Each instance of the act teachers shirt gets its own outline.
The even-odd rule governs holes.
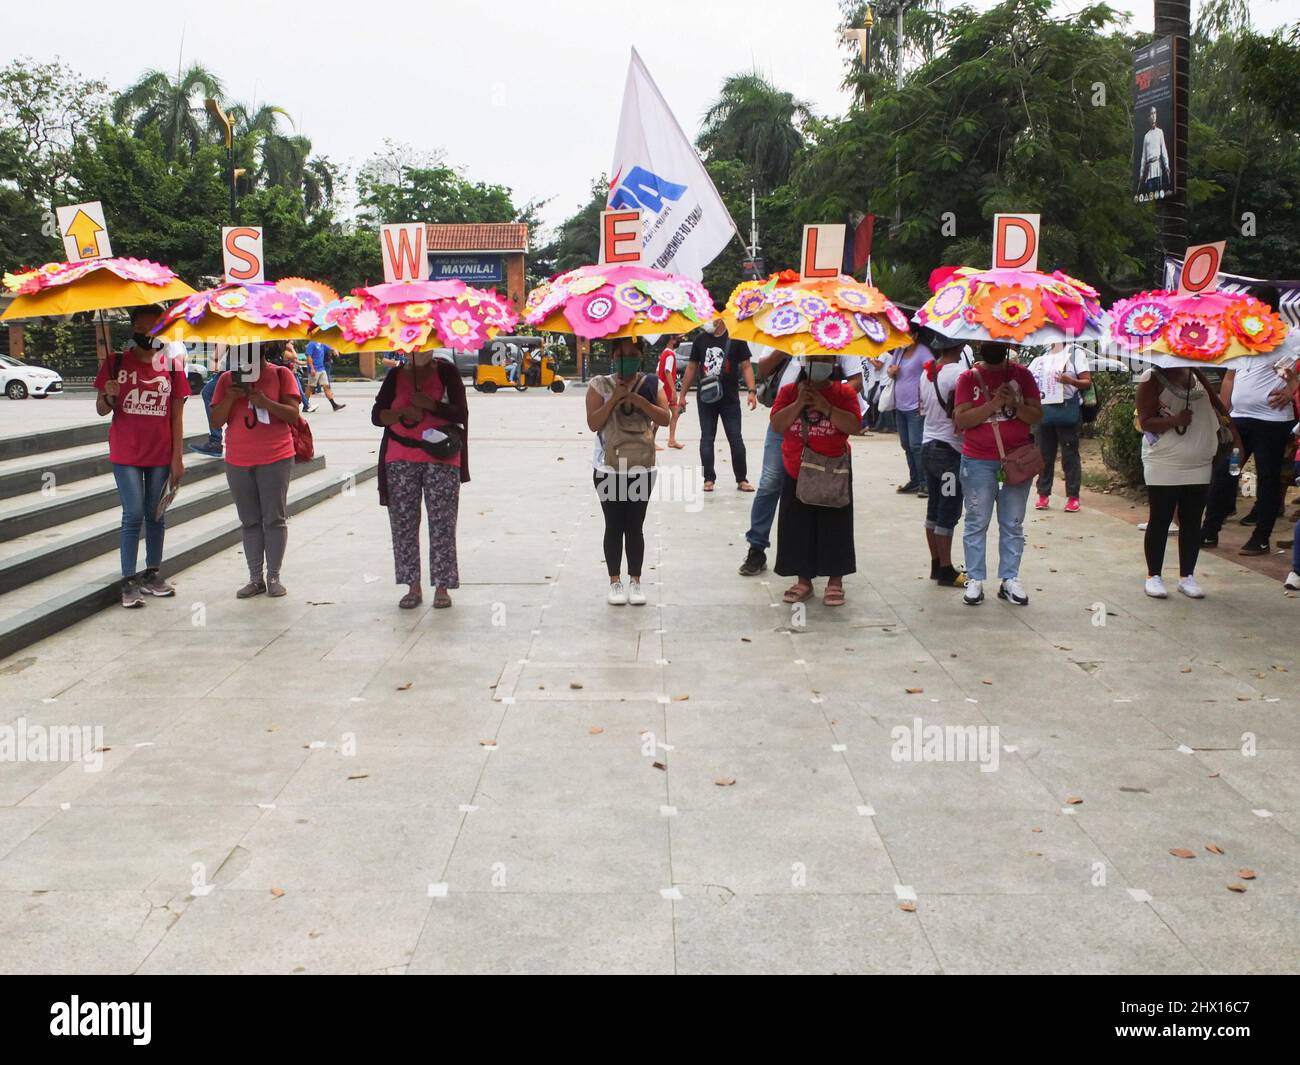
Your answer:
[[[95,389],[102,392],[111,372],[115,373],[120,389],[115,401],[109,433],[109,458],[116,465],[147,467],[169,466],[172,460],[171,408],[173,402],[181,402],[191,393],[181,360],[156,351],[139,349],[131,345],[119,355],[111,355],[102,362],[94,382]]]
[[[1040,393],[1034,377],[1026,367],[1009,360],[996,369],[982,363],[961,374],[956,384],[954,410],[965,404],[981,406],[990,401],[993,394],[1006,382],[1023,398],[1040,399]],[[997,424],[1004,452],[1009,453],[1031,442],[1032,438],[1030,427],[1015,416],[1013,408],[998,409],[987,421],[964,431],[961,454],[973,459],[997,461],[1000,457],[993,426]]]
[[[849,437],[835,426],[830,417],[808,407],[805,412],[808,419],[808,447],[816,453],[829,457],[840,457],[849,450]],[[782,438],[782,457],[784,469],[793,478],[798,478],[804,446],[803,433],[804,422],[801,416],[787,429]],[[833,381],[821,394],[834,406],[858,414],[857,394],[851,386]],[[797,398],[799,384],[789,384],[780,388],[772,407],[773,413],[793,404]]]

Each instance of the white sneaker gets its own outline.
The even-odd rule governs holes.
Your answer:
[[[1178,591],[1188,597],[1194,599],[1201,599],[1205,598],[1205,593],[1193,575],[1181,578],[1178,584]]]
[[[608,603],[612,605],[626,605],[628,602],[628,596],[621,581],[614,581],[609,585],[608,599]]]
[[[640,582],[632,579],[629,583],[627,595],[627,601],[630,605],[641,606],[645,605],[647,601]]]
[[[967,605],[978,605],[984,600],[983,581],[968,578],[965,587],[963,597],[963,602]]]
[[[1138,527],[1139,531],[1146,531],[1149,523],[1144,521],[1144,522],[1139,523]],[[1172,533],[1176,533],[1180,530],[1176,523],[1171,523],[1169,530]]]
[[[1290,571],[1284,581],[1284,586],[1287,590],[1300,591],[1300,574],[1295,571]]]
[[[1168,598],[1168,592],[1161,576],[1158,575],[1147,578],[1145,584],[1145,591],[1146,595],[1153,598],[1164,599]]]
[[[998,593],[998,598],[1011,602],[1015,605],[1022,606],[1028,605],[1030,599],[1018,579],[1013,578],[1001,581]]]

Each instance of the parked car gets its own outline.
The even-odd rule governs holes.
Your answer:
[[[21,400],[29,397],[40,398],[63,391],[63,379],[58,373],[42,367],[32,366],[10,356],[0,354],[0,389],[10,400]]]

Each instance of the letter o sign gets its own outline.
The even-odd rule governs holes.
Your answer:
[[[1221,261],[1226,241],[1189,247],[1186,252],[1178,292],[1185,294],[1196,294],[1215,287]]]

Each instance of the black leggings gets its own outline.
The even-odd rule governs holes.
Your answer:
[[[1172,485],[1148,485],[1150,510],[1144,545],[1149,577],[1161,575],[1169,531],[1176,510],[1179,523],[1179,577],[1193,576],[1200,551],[1202,532],[1202,520],[1209,491],[1209,484]]]
[[[596,470],[593,474],[593,482],[600,500],[605,522],[603,547],[609,575],[614,576],[621,574],[624,544],[626,548],[629,577],[640,580],[645,552],[643,527],[654,482],[654,470],[645,470],[624,475]]]

